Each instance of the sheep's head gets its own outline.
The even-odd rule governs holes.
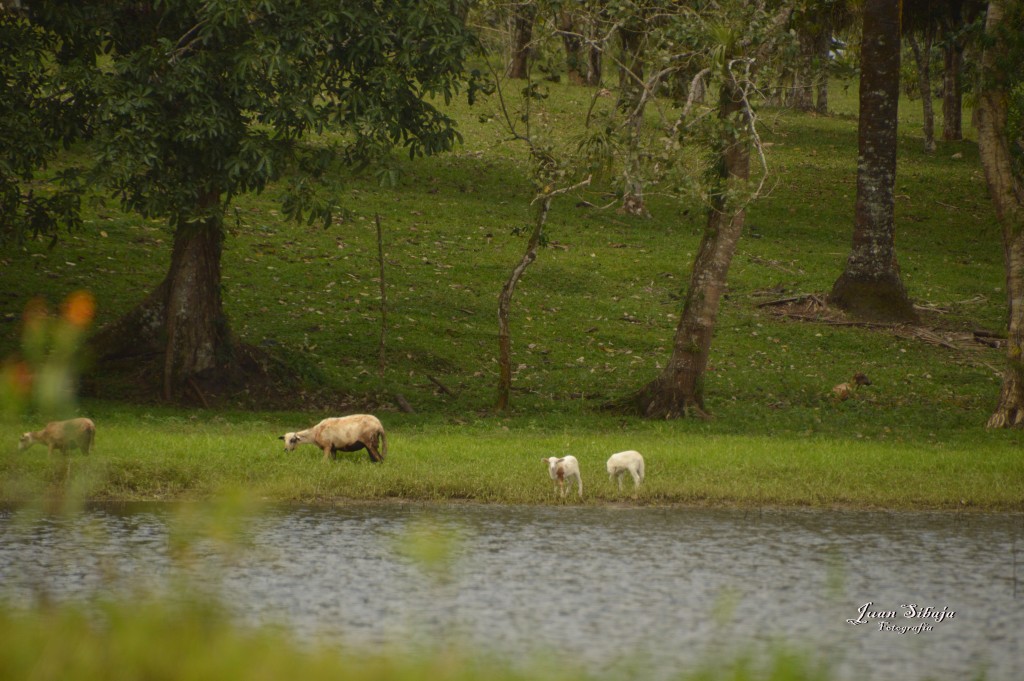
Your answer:
[[[853,377],[854,382],[857,386],[866,385],[872,385],[870,380],[864,373],[858,372]]]
[[[293,451],[299,442],[300,444],[300,439],[297,434],[293,432],[290,432],[278,438],[285,442],[285,451]]]
[[[34,444],[34,439],[31,432],[26,432],[20,437],[18,446],[18,450],[22,451]]]

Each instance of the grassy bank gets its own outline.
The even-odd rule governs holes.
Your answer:
[[[96,448],[90,456],[48,457],[44,448],[0,453],[0,498],[13,502],[70,494],[81,500],[179,500],[211,497],[231,488],[268,501],[334,503],[349,500],[413,500],[532,504],[556,502],[541,456],[573,454],[581,461],[586,503],[842,507],[902,509],[1024,510],[1024,462],[1015,443],[1002,433],[949,441],[924,440],[883,432],[856,439],[801,433],[765,434],[718,433],[714,424],[656,423],[594,415],[524,419],[484,418],[456,423],[396,415],[384,418],[390,433],[388,459],[384,465],[371,465],[365,452],[341,454],[336,462],[325,464],[318,449],[306,446],[286,454],[276,435],[306,424],[301,414],[247,414],[219,416],[132,411],[100,413]],[[623,494],[609,481],[603,465],[610,452],[636,448],[647,457],[647,481],[637,493],[627,481]],[[16,441],[17,432],[5,426],[0,435],[8,443]]]
[[[982,428],[996,401],[1004,351],[973,342],[973,329],[998,332],[1006,325],[1001,245],[973,142],[943,143],[932,157],[921,153],[919,102],[902,102],[896,205],[901,273],[925,320],[919,328],[874,328],[780,315],[768,300],[826,292],[842,269],[849,248],[856,172],[856,90],[835,87],[831,116],[766,111],[763,120],[773,192],[753,206],[730,275],[705,383],[711,422],[648,423],[600,410],[601,405],[639,389],[665,363],[702,222],[702,208],[674,197],[670,184],[648,187],[650,220],[633,219],[577,202],[605,205],[609,182],[553,205],[548,244],[519,285],[513,308],[513,411],[494,416],[497,293],[525,244],[515,229],[529,222],[532,198],[525,154],[496,123],[497,102],[451,108],[466,141],[455,153],[401,164],[399,185],[382,189],[370,178],[336,173],[332,190],[349,209],[329,228],[292,224],[280,217],[277,189],[237,200],[224,249],[224,297],[234,332],[312,386],[317,407],[285,414],[127,405],[127,385],[89,378],[95,396],[81,407],[100,427],[94,456],[47,461],[45,451],[13,452],[19,431],[39,425],[37,416],[0,423],[0,496],[8,502],[69,485],[93,499],[183,499],[241,487],[273,500],[320,501],[388,498],[547,503],[553,498],[539,457],[573,452],[583,463],[588,504],[620,499],[603,472],[604,459],[615,450],[638,448],[648,458],[648,481],[637,502],[1024,510],[1024,464],[1019,433],[988,433]],[[55,305],[74,289],[88,289],[96,295],[98,325],[115,320],[164,277],[171,239],[166,226],[120,212],[110,200],[94,197],[83,230],[50,247],[42,240],[0,254],[0,357],[17,353],[21,312],[35,295]],[[286,457],[275,437],[330,415],[366,409],[377,411],[392,434],[390,460],[377,468],[356,454],[326,467],[312,448]],[[549,83],[535,113],[550,137],[567,145],[578,136],[589,90]],[[382,378],[377,371],[380,307],[374,218],[378,214],[384,224],[388,302],[387,367]],[[829,390],[860,370],[874,382],[849,402],[833,403]],[[393,395],[403,394],[417,414],[400,414]]]

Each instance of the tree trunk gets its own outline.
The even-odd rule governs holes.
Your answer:
[[[859,151],[853,244],[845,269],[832,288],[830,302],[859,318],[884,321],[912,321],[918,318],[900,277],[895,248],[894,197],[897,142],[897,109],[899,92],[900,38],[900,5],[887,0],[865,0],[861,59],[859,137]]]
[[[510,274],[499,295],[498,303],[499,349],[499,379],[496,409],[500,411],[507,411],[510,406],[510,399],[512,376],[510,312],[513,295],[517,285],[528,266],[536,259],[538,250],[552,199],[551,194],[543,198],[535,224],[522,257]]]
[[[587,70],[586,85],[596,87],[601,85],[603,74],[603,45],[595,41],[592,41],[589,48],[588,53]]]
[[[943,140],[948,141],[959,141],[963,140],[962,125],[962,99],[961,72],[963,52],[963,46],[959,38],[950,38],[944,48],[943,107]]]
[[[632,406],[643,416],[653,418],[676,418],[686,416],[706,417],[708,413],[704,403],[704,376],[707,368],[720,300],[726,286],[727,276],[745,221],[745,209],[730,206],[731,198],[749,178],[750,160],[749,144],[744,132],[723,139],[719,157],[719,185],[694,262],[682,313],[675,334],[671,358],[662,373],[632,398]],[[739,103],[738,95],[730,86],[722,86],[719,117],[723,119],[733,118],[737,129],[744,131],[750,122]],[[730,126],[724,126],[722,135],[729,135]]]
[[[789,94],[788,105],[792,109],[803,112],[807,112],[813,110],[812,85],[808,70],[801,65],[796,68],[792,71],[793,84]]]
[[[827,75],[823,75],[818,84],[817,91],[816,112],[820,114],[827,114],[829,105],[828,100],[828,80]]]
[[[644,188],[641,170],[643,164],[641,157],[642,127],[646,98],[643,56],[643,32],[623,27],[618,30],[621,44],[620,88],[618,105],[625,118],[623,129],[626,139],[626,157],[623,167],[623,195],[621,213],[641,217],[649,217],[649,213],[645,205],[643,195]]]
[[[820,114],[828,114],[828,85],[829,65],[830,59],[829,55],[831,38],[831,34],[826,31],[820,31],[816,43],[816,50],[818,59],[822,65],[819,71],[817,83],[817,91],[816,112]]]
[[[815,36],[809,32],[804,31],[799,34],[799,51],[793,71],[793,85],[789,98],[789,106],[797,111],[808,112],[814,110],[813,91],[815,76],[814,64],[818,42]]]
[[[223,236],[222,220],[219,214],[193,223],[182,224],[176,229],[170,267],[165,278],[142,303],[119,320],[99,331],[91,341],[100,363],[133,358],[143,362],[148,358],[161,358],[162,382],[160,392],[163,398],[169,401],[182,395],[186,386],[195,389],[195,381],[209,378],[230,361],[232,350],[229,328],[222,308],[220,267]]]
[[[988,428],[1024,427],[1024,312],[1024,188],[1019,177],[1015,175],[1007,131],[1009,96],[1006,74],[1000,70],[1000,64],[1008,49],[1001,31],[1005,11],[1003,2],[993,0],[989,3],[986,21],[986,33],[989,40],[981,59],[982,76],[975,112],[975,124],[978,131],[979,151],[992,201],[1002,228],[1008,310],[1007,363],[1004,371],[999,402],[987,424]]]
[[[570,83],[577,85],[584,85],[587,81],[587,60],[585,40],[579,32],[575,18],[571,12],[562,9],[557,16],[559,36],[561,36],[566,55],[567,76]]]
[[[508,73],[509,77],[515,79],[527,79],[529,74],[529,54],[536,9],[532,3],[520,3],[513,6],[512,29],[512,53]]]
[[[936,147],[934,132],[934,117],[932,97],[931,70],[931,51],[935,32],[929,28],[925,33],[923,47],[917,40],[915,36],[909,36],[909,40],[915,60],[918,72],[918,78],[919,92],[922,102],[924,145],[925,154],[935,153]]]

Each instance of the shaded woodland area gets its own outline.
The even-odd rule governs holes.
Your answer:
[[[511,408],[514,375],[512,315],[517,287],[550,239],[548,220],[561,204],[587,202],[600,187],[601,209],[642,226],[650,212],[650,192],[662,193],[669,173],[687,191],[679,192],[681,211],[701,215],[702,234],[690,259],[669,356],[650,368],[650,378],[608,406],[654,418],[708,415],[705,388],[720,308],[749,210],[769,193],[776,177],[763,142],[764,113],[781,109],[828,116],[830,85],[859,83],[857,186],[847,264],[820,301],[861,323],[915,323],[919,314],[902,278],[896,243],[897,102],[902,92],[913,94],[922,108],[924,153],[936,153],[936,108],[942,114],[941,142],[964,138],[964,93],[972,94],[982,168],[1003,232],[1007,306],[1005,357],[999,400],[988,426],[1018,427],[1024,424],[1024,243],[1021,134],[1024,3],[1015,1],[942,3],[824,0],[694,3],[628,2],[420,3],[252,2],[39,2],[0,4],[0,61],[5,87],[0,97],[0,233],[7,250],[29,241],[84,233],[82,217],[93,192],[115,198],[124,210],[166,224],[174,242],[165,277],[132,308],[93,335],[90,343],[99,372],[146,364],[150,392],[168,403],[207,402],[222,392],[243,391],[266,366],[261,349],[243,341],[224,312],[222,262],[239,198],[281,186],[280,212],[300,224],[332,225],[347,209],[325,182],[339,168],[373,173],[387,185],[400,159],[443,155],[458,149],[462,133],[447,108],[454,99],[489,100],[499,112],[492,121],[529,166],[532,212],[520,258],[493,283],[497,316],[497,409]],[[571,130],[558,130],[542,113],[546,84],[564,79],[580,92]],[[382,312],[387,310],[383,245],[378,265]],[[383,374],[386,327],[381,323],[379,342]]]

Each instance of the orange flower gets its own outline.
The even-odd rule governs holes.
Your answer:
[[[82,328],[89,325],[93,318],[95,313],[95,297],[88,291],[81,290],[71,293],[65,300],[62,307],[62,317],[76,327]]]

